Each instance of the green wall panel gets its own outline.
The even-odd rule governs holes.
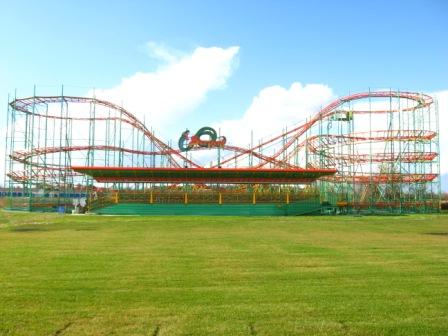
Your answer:
[[[151,204],[129,203],[122,203],[105,207],[94,211],[98,214],[117,215],[197,215],[238,216],[250,216],[254,215],[261,216],[279,216],[298,215],[314,213],[319,213],[321,208],[320,202],[314,201],[307,201],[288,204],[224,204],[220,205],[216,204]]]

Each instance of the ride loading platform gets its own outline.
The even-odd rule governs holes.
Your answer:
[[[106,187],[91,193],[88,202],[90,212],[99,214],[144,215],[261,215],[283,216],[320,213],[322,207],[318,191],[312,184],[321,177],[335,175],[336,169],[304,169],[300,168],[288,169],[254,168],[154,168],[132,167],[100,167],[74,166],[73,171],[89,176],[99,183],[104,183]]]

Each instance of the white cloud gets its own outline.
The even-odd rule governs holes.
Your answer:
[[[95,94],[97,98],[108,100],[124,106],[127,110],[133,113],[142,121],[145,117],[147,126],[157,129],[165,128],[182,116],[190,112],[202,102],[210,91],[223,88],[237,64],[236,59],[239,50],[237,46],[226,48],[212,47],[208,48],[198,47],[191,54],[180,56],[161,45],[150,43],[149,47],[153,56],[166,62],[154,72],[138,72],[131,76],[123,79],[120,84],[112,88],[96,90]]]
[[[261,90],[258,95],[254,97],[250,106],[240,119],[224,120],[216,124],[215,127],[220,128],[222,134],[226,136],[229,143],[242,146],[246,146],[250,143],[251,131],[252,129],[255,141],[261,138],[267,139],[271,135],[277,135],[286,127],[291,127],[301,121],[318,111],[336,97],[331,88],[325,85],[319,84],[311,84],[303,85],[298,82],[294,82],[288,89],[278,85],[267,87]]]
[[[158,43],[151,41],[146,44],[146,49],[150,57],[154,59],[163,61],[169,63],[173,63],[179,61],[185,54],[179,51],[169,47],[164,44]]]

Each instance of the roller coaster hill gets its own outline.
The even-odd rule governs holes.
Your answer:
[[[430,96],[420,93],[393,91],[372,91],[354,94],[337,99],[307,119],[273,136],[244,147],[232,145],[232,141],[209,127],[203,127],[196,132],[180,129],[176,145],[162,141],[147,125],[121,106],[96,98],[69,96],[62,94],[51,96],[36,95],[36,89],[31,97],[11,99],[8,104],[6,141],[5,184],[8,189],[7,208],[14,210],[74,212],[87,212],[101,214],[160,214],[263,215],[336,214],[389,214],[438,212],[440,208],[440,179],[438,117],[437,103]],[[207,165],[200,163],[204,155],[213,158]]]

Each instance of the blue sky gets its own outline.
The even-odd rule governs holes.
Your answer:
[[[103,91],[119,86],[123,79],[132,77],[137,73],[153,73],[166,66],[167,60],[153,55],[161,50],[178,60],[193,54],[197,48],[219,47],[222,53],[232,47],[238,47],[238,51],[227,61],[232,70],[206,89],[190,104],[179,105],[191,110],[188,114],[173,114],[178,120],[166,123],[166,127],[193,128],[216,121],[241,117],[264,88],[277,85],[287,90],[295,82],[306,84],[321,84],[329,87],[333,96],[375,88],[390,88],[415,91],[436,92],[448,90],[448,1],[440,0],[412,1],[268,1],[264,0],[228,1],[221,0],[183,1],[6,1],[0,0],[0,106],[6,107],[7,95],[17,88],[20,96],[30,94],[34,84],[39,85],[39,94],[54,94],[62,83],[69,94],[87,94],[92,87]],[[0,126],[6,122],[2,116]]]
[[[44,1],[38,1],[1,1],[0,40],[0,72],[1,78],[0,95],[4,96],[15,88],[28,87],[34,84],[55,85],[64,84],[90,87],[111,87],[123,77],[141,71],[154,69],[157,61],[149,59],[144,51],[145,42],[155,41],[180,50],[189,51],[198,46],[240,46],[239,66],[227,86],[226,92],[208,101],[216,107],[227,101],[229,109],[238,113],[262,87],[275,84],[287,86],[294,81],[305,83],[325,83],[341,94],[371,87],[390,87],[415,90],[434,91],[447,89],[448,60],[448,2],[442,0],[402,1],[212,1]]]

